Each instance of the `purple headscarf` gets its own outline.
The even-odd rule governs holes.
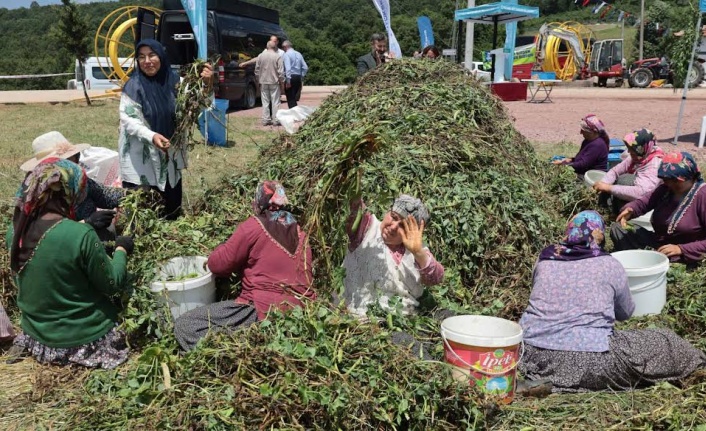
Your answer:
[[[605,234],[605,224],[602,217],[596,211],[582,211],[573,218],[569,223],[567,227],[565,236],[561,242],[544,248],[540,254],[539,260],[550,260],[571,261],[607,255],[609,254],[603,250],[603,245]]]

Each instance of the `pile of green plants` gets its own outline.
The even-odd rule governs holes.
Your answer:
[[[539,250],[562,233],[567,215],[589,201],[569,170],[553,169],[543,160],[538,160],[528,140],[515,130],[512,119],[500,100],[490,94],[486,86],[465,73],[459,66],[446,62],[399,60],[368,73],[354,85],[326,100],[294,136],[283,136],[261,152],[261,156],[251,171],[261,178],[273,178],[282,181],[290,198],[299,209],[301,221],[311,236],[319,287],[326,292],[342,288],[335,275],[346,251],[347,236],[344,229],[351,199],[361,195],[371,211],[380,219],[401,192],[420,197],[431,210],[431,221],[425,230],[425,238],[431,250],[447,270],[447,282],[432,291],[440,303],[467,311],[500,310],[505,317],[515,318],[526,303],[531,270]],[[218,206],[232,201],[251,179],[236,175],[211,193],[205,208],[218,212]]]

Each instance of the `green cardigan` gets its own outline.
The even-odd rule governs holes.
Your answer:
[[[112,260],[106,253],[103,245],[91,226],[64,218],[51,227],[44,235],[35,249],[34,254],[18,274],[18,291],[17,304],[21,311],[21,327],[26,334],[48,347],[59,348],[71,348],[90,343],[102,337],[116,325],[118,310],[108,297],[120,290],[126,278],[126,252],[116,251]]]

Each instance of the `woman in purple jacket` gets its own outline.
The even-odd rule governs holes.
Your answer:
[[[553,164],[567,165],[572,167],[577,175],[582,176],[589,170],[597,170],[606,171],[608,158],[610,139],[606,131],[604,123],[594,114],[589,114],[580,121],[580,132],[584,139],[582,143],[579,151],[574,158],[566,158],[554,161]]]
[[[658,176],[663,182],[653,192],[625,205],[617,218],[617,223],[612,224],[610,233],[615,251],[651,247],[669,257],[671,261],[693,264],[702,260],[706,254],[706,187],[693,156],[686,152],[666,154],[663,158],[658,171]],[[628,220],[645,214],[654,209],[651,221],[654,233],[640,227],[628,230],[625,225]]]

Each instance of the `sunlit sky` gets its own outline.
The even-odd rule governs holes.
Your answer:
[[[5,8],[12,9],[23,7],[29,8],[33,0],[0,0],[0,6]],[[61,4],[61,0],[36,0],[38,4],[42,6],[46,5],[57,4]],[[88,3],[103,1],[109,1],[107,0],[73,0],[73,2],[81,4]]]

